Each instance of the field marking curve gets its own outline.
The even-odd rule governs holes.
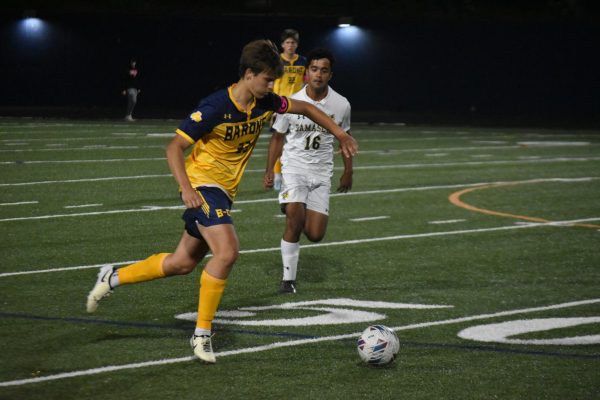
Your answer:
[[[553,221],[544,218],[521,215],[498,211],[477,207],[467,203],[460,199],[462,195],[479,190],[484,190],[494,188],[520,185],[522,184],[548,182],[549,181],[532,180],[530,181],[525,181],[503,182],[495,183],[474,187],[466,188],[451,194],[448,198],[451,204],[463,209],[488,215],[524,220],[526,221],[540,223],[552,223]],[[600,229],[600,225],[575,223],[570,226],[572,226],[596,229]],[[566,182],[576,182],[572,180]]]

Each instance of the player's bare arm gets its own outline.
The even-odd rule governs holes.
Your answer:
[[[274,172],[274,167],[276,160],[280,158],[283,150],[284,142],[285,135],[279,132],[273,130],[272,136],[269,143],[267,158],[267,165],[264,178],[263,183],[265,190],[271,189],[273,186]]]
[[[331,133],[337,138],[340,144],[340,150],[345,158],[350,158],[354,156],[358,153],[358,144],[355,139],[338,126],[333,120],[315,106],[309,103],[298,100],[294,100],[288,110],[289,113],[300,114],[307,116],[313,121],[329,131]]]
[[[177,134],[166,147],[166,154],[169,167],[182,192],[182,200],[187,208],[196,208],[201,206],[203,202],[197,191],[192,186],[187,175],[185,168],[185,160],[184,151],[192,144]]]
[[[340,183],[338,189],[337,187],[337,192],[345,193],[352,189],[353,175],[353,162],[352,158],[343,157],[344,168],[344,172],[340,178]],[[350,132],[346,132],[349,134],[350,136]]]

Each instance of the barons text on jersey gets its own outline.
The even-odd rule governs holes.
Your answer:
[[[237,189],[251,153],[256,144],[265,122],[269,120],[274,112],[281,113],[287,112],[290,103],[287,98],[270,93],[261,99],[256,99],[247,112],[235,100],[232,94],[233,85],[228,88],[220,90],[203,99],[195,110],[185,119],[181,123],[176,133],[195,145],[192,151],[186,159],[186,171],[191,183],[194,187],[203,186],[219,187],[233,200],[237,193]]]

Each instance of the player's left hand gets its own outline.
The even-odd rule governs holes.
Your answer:
[[[339,140],[340,144],[340,150],[343,156],[349,158],[354,157],[358,152],[358,143],[351,135],[347,134]]]
[[[337,192],[341,193],[345,193],[352,189],[352,174],[353,173],[349,172],[350,173],[344,172],[342,176],[340,178],[340,184],[338,188],[337,187]]]

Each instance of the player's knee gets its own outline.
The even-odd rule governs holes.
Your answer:
[[[323,233],[305,232],[305,235],[308,240],[312,242],[318,242],[322,241],[325,235],[325,233]]]
[[[230,249],[230,250],[213,254],[213,258],[214,258],[219,261],[220,264],[223,265],[231,266],[236,262],[239,257],[239,249],[235,248],[236,249]]]

